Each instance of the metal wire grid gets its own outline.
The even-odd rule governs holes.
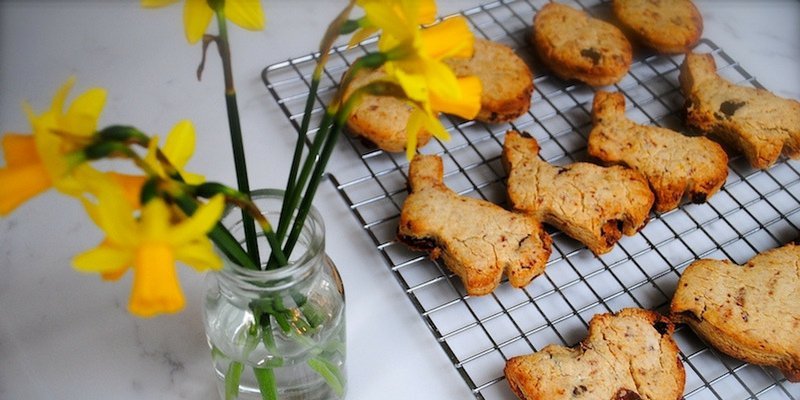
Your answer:
[[[509,357],[534,352],[551,343],[573,346],[585,336],[591,316],[631,306],[665,311],[682,270],[698,258],[721,258],[743,263],[760,252],[796,240],[800,223],[800,173],[795,162],[783,160],[767,171],[753,170],[742,157],[733,157],[729,164],[729,177],[722,190],[703,205],[688,204],[664,214],[654,214],[648,225],[637,235],[623,238],[611,253],[598,257],[559,231],[550,230],[554,249],[544,274],[523,289],[514,289],[504,281],[493,294],[480,297],[467,296],[458,278],[441,265],[395,241],[400,210],[406,195],[407,160],[402,154],[388,154],[348,135],[339,145],[336,169],[329,176],[423,319],[477,399],[515,399],[503,377],[503,365]],[[526,130],[540,142],[542,158],[554,165],[586,160],[586,139],[591,126],[590,112],[594,89],[542,73],[527,40],[533,15],[546,1],[515,0],[496,2],[462,12],[476,34],[509,45],[534,68],[536,89],[530,112],[510,124],[489,125],[447,117],[442,120],[453,136],[450,142],[430,142],[421,152],[440,154],[445,164],[445,184],[460,194],[505,204],[505,174],[499,160],[506,129]],[[800,384],[789,384],[778,371],[743,363],[711,349],[688,329],[680,326],[673,336],[679,346],[687,375],[685,399],[800,399]],[[615,88],[626,96],[628,118],[681,131],[683,99],[676,82],[681,58],[646,54],[636,59],[629,73]],[[269,66],[262,73],[266,85],[292,124],[298,128],[317,54]],[[355,59],[374,48],[374,39],[354,49],[335,48],[325,70],[310,126],[316,125],[341,76]],[[756,80],[712,42],[704,39],[695,51],[713,53],[721,75],[738,84],[761,87]],[[582,1],[571,4],[597,14],[605,11],[604,1]]]

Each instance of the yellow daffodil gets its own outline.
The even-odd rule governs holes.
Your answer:
[[[194,152],[195,146],[195,130],[190,120],[182,120],[175,125],[167,136],[165,143],[162,149],[162,153],[188,184],[197,184],[202,183],[205,179],[203,176],[185,171],[184,168]],[[157,158],[156,152],[159,140],[157,136],[151,139],[148,147],[148,151],[144,161],[163,178],[168,178],[167,173]]]
[[[187,183],[194,185],[205,182],[204,176],[186,171],[185,167],[194,152],[195,146],[195,133],[193,125],[190,120],[184,120],[177,123],[168,134],[164,146],[160,149],[163,155]],[[133,175],[111,172],[107,174],[117,185],[122,186],[125,190],[125,198],[134,208],[138,208],[141,188],[149,177],[140,175]],[[159,141],[158,136],[154,136],[149,143],[147,153],[143,159],[153,173],[164,179],[171,179],[164,167],[158,159],[157,152]]]
[[[176,312],[183,308],[185,301],[178,281],[175,262],[180,261],[200,271],[221,268],[221,262],[206,235],[220,218],[224,207],[224,199],[220,194],[201,206],[191,217],[174,222],[177,217],[162,199],[156,198],[145,204],[138,219],[134,215],[132,207],[122,198],[123,194],[113,186],[100,186],[98,191],[96,204],[84,199],[84,204],[90,216],[108,236],[97,248],[78,255],[72,263],[79,271],[99,273],[106,279],[115,279],[121,276],[130,268],[134,269],[133,285],[128,307],[131,313],[144,317]]]
[[[206,0],[185,0],[183,14],[184,25],[186,38],[190,44],[195,44],[203,37],[213,17],[214,10],[208,3],[225,3],[221,11],[225,18],[245,29],[253,31],[262,30],[265,24],[264,14],[259,0],[226,0],[222,1]],[[146,8],[154,8],[166,6],[175,3],[180,0],[142,0],[141,5]]]
[[[406,0],[402,1],[368,0],[357,0],[356,4],[363,8],[367,14],[359,20],[360,29],[355,32],[348,43],[352,47],[374,34],[382,27],[392,29],[389,34],[396,34],[405,35],[406,31],[393,28],[403,26],[412,26],[416,27],[423,24],[432,24],[436,18],[436,5],[435,0]],[[416,16],[416,21],[401,22],[408,18],[412,18]]]
[[[415,107],[407,126],[407,157],[412,158],[416,149],[417,135],[420,129],[425,129],[436,137],[446,140],[449,136],[438,118],[438,113],[443,112],[469,119],[475,118],[480,109],[480,95],[482,88],[479,80],[475,77],[456,77],[453,71],[441,60],[451,57],[471,57],[474,50],[474,38],[465,19],[460,16],[447,19],[431,27],[420,29],[420,23],[431,23],[435,14],[435,5],[426,0],[361,0],[357,3],[365,9],[368,28],[378,28],[383,31],[377,47],[388,59],[384,66],[388,79],[400,85],[410,101]]]
[[[99,88],[91,89],[77,97],[65,112],[64,107],[67,96],[76,79],[70,78],[55,94],[50,109],[37,116],[28,104],[23,105],[33,129],[33,135],[5,134],[2,144],[7,166],[0,169],[0,215],[6,215],[22,203],[51,187],[55,187],[61,192],[72,195],[79,195],[86,180],[96,179],[101,173],[84,164],[75,167],[70,163],[69,155],[89,143],[97,127],[97,123],[105,101],[105,91]]]

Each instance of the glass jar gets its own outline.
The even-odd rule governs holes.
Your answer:
[[[244,268],[226,259],[223,269],[208,274],[204,310],[204,321],[221,398],[316,400],[343,399],[346,386],[345,369],[345,306],[343,286],[337,269],[325,253],[325,237],[323,220],[317,210],[312,208],[288,265],[272,270],[253,270]],[[251,197],[270,223],[277,224],[284,192],[277,190],[260,190],[252,192]],[[222,221],[240,243],[244,243],[244,231],[239,208],[228,211]],[[259,237],[259,251],[264,265],[269,257],[269,247],[262,233]]]

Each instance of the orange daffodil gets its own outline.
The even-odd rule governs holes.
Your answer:
[[[190,217],[171,209],[160,197],[151,200],[137,213],[139,192],[147,177],[100,172],[87,163],[83,150],[97,139],[98,120],[105,102],[106,92],[98,87],[80,94],[65,110],[66,101],[75,79],[71,78],[56,92],[49,110],[37,115],[27,103],[23,106],[32,127],[32,135],[8,133],[2,137],[2,148],[7,166],[0,169],[0,215],[7,215],[23,202],[52,187],[65,194],[80,198],[93,221],[106,233],[107,239],[95,249],[74,258],[74,265],[79,271],[100,273],[106,280],[121,277],[130,267],[135,270],[129,310],[136,315],[147,316],[180,310],[184,304],[174,265],[176,261],[181,261],[199,270],[220,268],[221,263],[206,235],[219,220],[224,206],[224,198],[218,195],[202,206]],[[203,182],[203,177],[182,170],[194,151],[194,129],[190,121],[180,121],[171,131],[161,152],[189,185]],[[158,137],[153,137],[143,161],[150,173],[164,179],[170,178],[157,157]]]
[[[228,20],[245,29],[253,31],[262,30],[265,24],[264,14],[261,7],[260,0],[185,0],[183,14],[185,33],[187,40],[190,44],[195,44],[203,37],[214,15],[214,10],[210,4],[225,3],[221,12]],[[175,3],[180,0],[141,0],[141,5],[146,8],[154,8],[166,6]]]
[[[85,164],[73,166],[70,157],[71,153],[79,150],[90,141],[97,127],[97,121],[104,105],[106,94],[104,90],[97,88],[89,90],[77,97],[65,112],[64,107],[69,92],[76,80],[71,77],[55,94],[50,109],[39,115],[35,114],[27,103],[23,105],[32,128],[32,135],[26,135],[10,133],[3,136],[2,145],[7,166],[0,169],[0,215],[7,215],[22,203],[52,187],[66,194],[79,195],[84,187],[83,182],[94,179],[101,179],[102,174]]]
[[[163,313],[177,312],[183,308],[185,301],[178,282],[175,261],[181,261],[199,271],[221,268],[222,263],[206,235],[220,218],[224,207],[223,195],[216,196],[202,206],[189,218],[174,213],[161,198],[155,198],[143,206],[140,216],[136,218],[132,207],[122,198],[123,194],[113,186],[100,186],[98,190],[96,204],[84,199],[84,205],[94,221],[107,235],[106,239],[96,248],[77,256],[72,262],[79,271],[99,273],[106,279],[117,279],[130,268],[134,269],[133,287],[128,307],[130,312],[141,317],[148,317]]]
[[[437,112],[443,112],[469,119],[474,118],[480,109],[481,84],[476,76],[457,78],[453,72],[442,60],[449,57],[471,57],[474,49],[474,38],[464,18],[460,16],[450,18],[428,28],[420,29],[419,24],[433,22],[435,4],[428,0],[357,0],[358,4],[366,11],[365,32],[378,28],[383,31],[377,48],[388,56],[384,66],[389,79],[400,85],[411,102],[416,106],[407,124],[407,158],[412,158],[415,151],[418,130],[424,128],[440,139],[449,140],[449,135],[438,119]],[[355,34],[364,36],[364,30]]]

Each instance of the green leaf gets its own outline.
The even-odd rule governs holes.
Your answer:
[[[271,368],[263,368],[253,367],[254,374],[258,382],[262,400],[276,400],[278,399],[276,382],[274,373]]]
[[[242,372],[244,367],[242,363],[236,361],[232,361],[229,365],[228,369],[225,375],[225,400],[234,400],[238,398],[239,390],[239,384]]]
[[[344,379],[338,367],[329,361],[322,358],[316,357],[308,360],[308,366],[324,378],[327,383],[336,394],[339,397],[343,396],[344,392]]]

